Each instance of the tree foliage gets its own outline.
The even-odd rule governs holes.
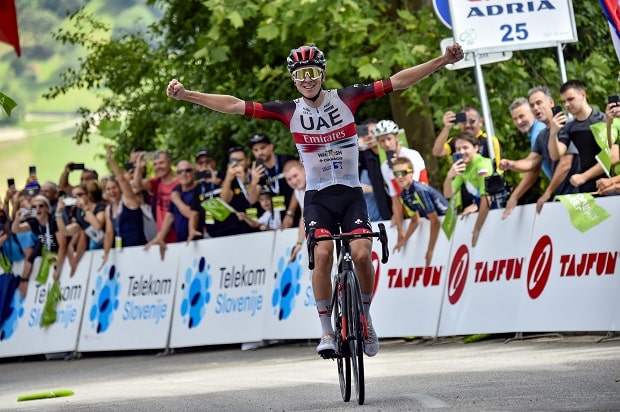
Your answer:
[[[83,10],[69,16],[74,29],[57,31],[56,37],[59,41],[83,46],[89,51],[78,67],[67,70],[60,81],[47,95],[51,98],[72,88],[85,88],[100,91],[104,97],[96,114],[83,109],[84,123],[75,136],[78,143],[86,139],[99,118],[122,119],[122,126],[118,141],[122,154],[134,147],[169,149],[175,158],[188,157],[196,148],[206,146],[222,157],[231,145],[245,144],[254,133],[261,132],[273,136],[279,151],[294,153],[294,146],[286,129],[282,124],[219,114],[189,103],[175,101],[165,97],[165,88],[170,78],[177,78],[190,89],[214,93],[232,94],[246,100],[266,101],[293,99],[297,94],[287,77],[285,59],[290,49],[313,41],[325,52],[328,60],[326,87],[331,88],[388,77],[397,70],[424,62],[440,54],[439,42],[452,34],[435,16],[429,0],[299,0],[149,0],[149,4],[163,9],[162,19],[141,32],[125,34],[103,42],[94,32],[110,30]],[[358,113],[358,121],[367,117],[393,118],[406,129],[411,145],[423,153],[434,184],[438,185],[443,174],[438,167],[448,163],[438,163],[429,152],[445,111],[480,105],[473,68],[457,71],[440,70],[410,89],[363,105]],[[514,98],[525,95],[532,86],[543,84],[557,92],[561,83],[556,49],[551,48],[514,52],[512,60],[482,67],[496,134],[507,157],[516,158],[525,155],[530,148],[526,138],[518,133],[509,116],[508,107]],[[590,103],[603,105],[607,95],[616,90],[617,60],[613,51],[605,19],[597,2],[579,2],[574,4],[580,42],[563,47],[568,78],[582,78],[588,86]]]

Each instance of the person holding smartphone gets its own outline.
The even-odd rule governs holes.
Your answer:
[[[570,177],[579,171],[579,160],[576,148],[572,143],[558,162],[552,160],[548,149],[550,133],[557,133],[564,125],[567,119],[562,110],[561,106],[556,106],[550,89],[545,86],[535,86],[528,91],[528,99],[530,107],[536,118],[546,126],[537,137],[533,148],[526,158],[517,160],[501,159],[500,164],[500,169],[523,173],[523,177],[508,199],[502,218],[507,218],[512,212],[525,192],[533,186],[540,174],[541,166],[546,160],[550,166],[551,178],[543,193],[536,202],[536,209],[539,214],[545,202],[553,199],[555,195],[562,195],[576,193],[577,189],[570,183]]]
[[[470,194],[473,200],[472,204],[463,209],[462,218],[477,211],[478,213],[474,227],[472,239],[472,247],[476,246],[480,231],[490,208],[490,198],[486,190],[485,178],[493,173],[493,166],[490,159],[482,156],[479,152],[479,140],[474,136],[467,132],[463,132],[454,137],[455,151],[463,156],[451,165],[443,184],[443,193],[446,198],[449,199],[456,195],[460,196],[463,187]]]
[[[98,180],[98,174],[96,170],[90,168],[86,168],[84,163],[69,162],[65,166],[61,174],[58,185],[59,190],[65,193],[72,193],[73,189],[78,186],[84,185],[87,181]],[[71,185],[69,181],[69,175],[75,171],[80,171],[80,181],[79,185],[75,186]]]
[[[478,139],[478,149],[480,154],[484,157],[495,160],[497,167],[501,158],[501,149],[498,138],[493,135],[492,140],[493,153],[489,152],[488,136],[483,130],[484,121],[478,109],[473,107],[465,107],[458,112],[450,111],[446,111],[442,117],[443,127],[435,140],[432,151],[433,156],[444,158],[449,157],[456,152],[454,144],[454,137],[450,137],[450,133],[457,124],[460,132],[468,132]],[[473,204],[474,200],[469,193],[469,192],[463,189],[461,193],[462,207],[463,210]]]
[[[577,188],[580,193],[593,193],[598,191],[596,182],[606,176],[606,172],[595,158],[608,143],[599,141],[591,129],[592,125],[606,122],[605,114],[592,108],[587,100],[586,87],[582,81],[574,79],[566,81],[560,88],[560,95],[565,108],[574,118],[567,122],[560,130],[551,132],[549,143],[550,157],[557,162],[567,151],[572,142],[579,152],[580,171],[570,176],[570,183]],[[611,165],[617,163],[619,158],[618,144],[612,144],[611,149]]]

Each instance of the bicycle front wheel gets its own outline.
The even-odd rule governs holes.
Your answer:
[[[333,317],[336,344],[338,352],[337,355],[337,363],[340,388],[343,401],[348,402],[350,401],[351,393],[351,361],[349,354],[348,346],[346,342],[346,326],[343,331],[343,325],[345,321],[343,310],[343,306],[347,305],[343,303],[343,297],[337,289],[333,292],[337,294],[334,300]]]
[[[351,362],[352,370],[356,391],[356,397],[359,405],[363,405],[365,398],[363,343],[364,335],[362,321],[363,307],[359,285],[356,275],[352,272],[346,273],[346,300],[347,304],[344,307],[346,311],[347,327],[347,339]]]

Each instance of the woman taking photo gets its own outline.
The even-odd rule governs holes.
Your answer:
[[[58,280],[60,276],[65,258],[67,245],[66,236],[58,228],[57,221],[63,219],[62,213],[56,213],[54,217],[50,215],[51,207],[49,200],[44,195],[37,195],[32,198],[31,205],[31,209],[22,208],[13,222],[11,230],[15,233],[21,233],[31,230],[37,239],[34,249],[27,260],[24,270],[24,274],[28,273],[28,277],[24,276],[27,279],[30,275],[32,264],[37,256],[47,257],[51,262],[55,261],[53,276],[54,280]],[[47,253],[43,254],[44,248]]]
[[[479,140],[467,132],[462,132],[454,138],[455,151],[454,158],[455,160],[449,170],[443,185],[444,196],[449,199],[455,195],[460,196],[462,186],[472,195],[474,202],[463,210],[461,214],[462,218],[474,212],[478,211],[478,216],[474,226],[472,241],[472,247],[475,247],[478,239],[479,233],[489,211],[490,199],[486,191],[485,182],[485,178],[493,173],[493,168],[491,160],[482,156],[479,152]]]

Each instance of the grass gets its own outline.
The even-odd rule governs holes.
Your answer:
[[[6,193],[8,178],[14,178],[18,189],[23,188],[28,174],[29,165],[36,165],[39,182],[51,181],[58,182],[59,177],[66,164],[71,161],[85,163],[86,167],[93,167],[101,174],[107,174],[107,165],[103,157],[104,151],[102,138],[94,136],[89,144],[78,145],[71,139],[74,130],[70,129],[59,132],[45,133],[41,127],[57,124],[58,122],[43,122],[39,120],[35,122],[23,122],[18,126],[31,131],[32,135],[23,139],[10,141],[0,141],[0,151],[3,155],[3,162],[0,162],[0,194],[3,198]],[[70,176],[70,183],[79,184],[79,172],[73,172]]]

